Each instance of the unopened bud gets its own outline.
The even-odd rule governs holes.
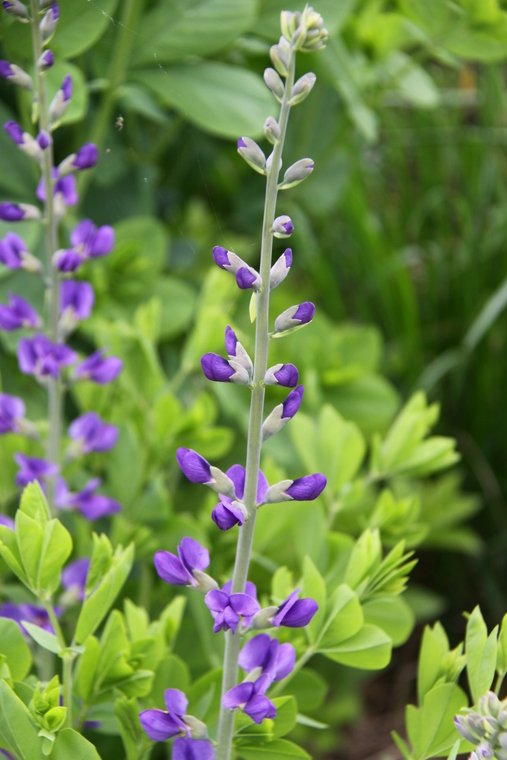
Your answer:
[[[308,72],[295,82],[291,95],[291,98],[288,105],[294,106],[306,99],[306,98],[313,88],[316,80],[316,75],[312,72]]]
[[[292,265],[293,257],[291,248],[287,248],[271,268],[270,277],[270,290],[278,286],[287,276]]]
[[[73,89],[71,76],[67,75],[64,79],[61,87],[57,92],[50,105],[49,110],[49,117],[52,124],[54,124],[60,120],[65,112],[69,104]]]
[[[307,36],[307,32],[304,26],[300,25],[295,31],[292,36],[292,45],[294,50],[301,50],[304,45]]]
[[[4,60],[0,60],[0,76],[6,79],[12,83],[25,89],[30,90],[33,88],[32,78],[25,71],[15,64],[12,64]]]
[[[40,28],[43,44],[47,43],[53,35],[56,29],[59,16],[59,8],[58,3],[53,3],[49,8],[40,24]]]
[[[266,121],[264,127],[264,134],[266,138],[271,144],[275,144],[279,138],[280,134],[280,128],[276,120],[271,116],[269,116]]]
[[[275,237],[280,238],[284,238],[288,237],[292,234],[294,230],[294,226],[292,221],[288,215],[282,215],[274,220],[272,227],[272,232]]]
[[[245,137],[241,137],[238,141],[237,146],[238,152],[253,169],[259,173],[265,174],[266,163],[266,159],[264,154],[260,147],[251,138]]]
[[[8,13],[14,16],[20,20],[25,23],[29,21],[29,16],[28,11],[25,5],[19,0],[2,0],[2,8]]]
[[[249,628],[251,630],[262,630],[273,627],[273,625],[271,621],[278,611],[278,606],[271,606],[261,610],[253,616]]]
[[[37,64],[40,71],[46,71],[54,65],[54,55],[52,50],[45,50],[39,58]]]
[[[314,163],[312,159],[308,158],[304,158],[296,162],[285,171],[283,182],[280,184],[279,189],[288,189],[298,184],[308,177],[312,172],[314,168]]]
[[[212,577],[205,573],[196,569],[193,569],[192,574],[197,583],[195,589],[201,593],[205,594],[212,590],[219,588],[218,584]]]
[[[273,151],[268,157],[266,161],[266,169],[268,173],[271,172],[272,165],[274,153]],[[282,158],[280,158],[278,168],[278,173],[280,172],[283,163]]]
[[[228,496],[234,499],[235,497],[235,489],[233,481],[222,471],[218,468],[211,465],[210,470],[213,481],[206,484],[218,493]]]
[[[270,57],[276,70],[281,76],[286,77],[288,70],[289,59],[287,54],[281,45],[275,45],[270,48]]]
[[[299,24],[300,18],[296,20],[296,14],[296,13],[289,11],[282,11],[280,15],[280,19],[281,29],[283,36],[290,42],[293,34],[295,30]],[[297,15],[300,17],[300,14]]]
[[[268,66],[265,70],[263,75],[265,84],[275,96],[279,102],[282,100],[284,92],[284,85],[282,80],[276,70]]]

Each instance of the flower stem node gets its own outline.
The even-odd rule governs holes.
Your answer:
[[[278,122],[271,116],[269,116],[266,121],[264,127],[264,135],[271,144],[275,145],[278,140],[280,136],[280,128]]]
[[[283,181],[278,188],[280,190],[286,190],[299,184],[311,174],[314,168],[314,163],[312,159],[308,158],[303,158],[293,164],[286,170]]]
[[[265,175],[266,173],[266,157],[262,150],[255,141],[248,137],[242,137],[238,139],[237,146],[238,152],[253,169],[259,173]]]
[[[286,215],[282,215],[282,216],[275,218],[272,227],[272,232],[275,237],[280,238],[286,238],[291,236],[294,230],[294,226],[292,221],[290,217]]]
[[[281,102],[285,90],[284,83],[275,69],[269,67],[265,69],[263,77],[265,83],[268,88],[273,94],[278,101]]]
[[[54,2],[48,9],[40,24],[40,29],[43,45],[47,44],[52,37],[56,29],[59,16],[59,4]]]
[[[20,67],[5,60],[0,60],[0,76],[14,84],[24,89],[31,90],[33,89],[33,85],[32,78],[22,69]]]
[[[2,0],[2,7],[4,11],[14,16],[19,20],[26,23],[30,20],[27,8],[20,0]]]
[[[311,72],[307,72],[295,83],[292,92],[291,98],[289,102],[289,106],[294,106],[305,100],[313,88],[316,81],[316,75]]]

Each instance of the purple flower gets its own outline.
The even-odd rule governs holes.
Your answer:
[[[245,478],[245,468],[241,465],[237,464],[232,466],[227,470],[226,475],[232,482],[234,486],[234,497],[220,494],[221,500],[215,507],[212,512],[212,519],[220,530],[228,530],[238,523],[241,527],[247,514],[245,506],[241,503],[244,496]],[[257,502],[261,503],[265,500],[265,495],[269,487],[267,480],[263,472],[259,470],[257,494]]]
[[[255,671],[260,675],[268,675],[272,682],[281,680],[293,671],[296,657],[296,653],[292,644],[288,643],[281,644],[277,639],[273,639],[267,634],[259,634],[248,641],[243,648],[239,656],[239,666],[248,673]]]
[[[213,747],[208,741],[188,738],[179,737],[174,740],[172,752],[172,760],[214,760],[215,756],[215,752]]]
[[[99,349],[77,366],[74,373],[75,377],[82,380],[90,380],[98,384],[106,384],[115,380],[123,368],[123,364],[122,360],[116,357],[103,357],[103,349]]]
[[[53,634],[54,630],[49,618],[47,611],[43,608],[29,604],[17,604],[9,602],[5,602],[0,607],[0,617],[8,618],[17,622],[24,633],[26,633],[21,621],[24,621],[36,625]],[[62,614],[61,608],[55,606],[55,612],[57,616]]]
[[[263,440],[267,439],[281,430],[284,426],[297,412],[302,402],[304,387],[301,384],[291,391],[283,403],[276,406],[264,422],[262,430]]]
[[[222,630],[226,631],[230,629],[234,635],[242,619],[245,627],[248,627],[253,616],[260,610],[260,606],[256,598],[256,594],[251,593],[255,588],[252,583],[247,589],[245,593],[229,593],[233,583],[229,582],[220,590],[213,590],[206,594],[205,603],[211,613],[214,620],[213,632],[216,633]]]
[[[229,361],[214,353],[207,353],[201,359],[201,364],[205,377],[210,380],[218,382],[231,382],[240,385],[247,385],[252,381],[248,372],[241,364],[233,360]]]
[[[44,150],[52,143],[52,139],[48,132],[41,130],[37,137],[37,142],[42,150]]]
[[[101,494],[94,493],[101,483],[101,479],[97,478],[90,480],[80,492],[75,493],[71,493],[66,482],[63,478],[58,478],[57,483],[55,501],[56,507],[60,509],[77,509],[87,520],[94,521],[108,515],[121,511],[121,505],[116,500]]]
[[[27,374],[34,375],[38,377],[50,376],[54,378],[58,377],[60,370],[64,367],[73,364],[77,359],[77,354],[66,345],[53,343],[45,335],[38,335],[32,338],[24,338],[19,342],[17,352],[19,366],[22,373]]]
[[[5,60],[0,60],[0,76],[8,80],[12,83],[25,89],[31,90],[33,86],[32,80],[30,76],[18,66],[14,64],[12,64]]]
[[[290,500],[309,501],[318,498],[328,483],[325,476],[319,473],[315,473],[295,480],[285,480],[269,488],[265,496],[265,503],[273,503]]]
[[[93,412],[88,412],[75,419],[69,427],[69,436],[78,443],[80,452],[86,454],[92,452],[103,452],[108,451],[116,445],[119,433],[118,429],[115,425],[104,423],[97,413]]]
[[[307,626],[319,608],[316,601],[310,598],[302,599],[298,598],[300,589],[296,589],[278,608],[277,612],[271,619],[272,625],[278,628],[282,625],[286,627],[297,628]]]
[[[60,314],[66,315],[72,326],[78,320],[88,319],[92,311],[94,305],[95,299],[93,288],[90,283],[86,282],[69,279],[62,282],[60,286]]]
[[[29,133],[23,131],[17,123],[13,121],[9,121],[5,123],[4,128],[9,136],[18,147],[30,157],[36,159],[40,159],[41,155],[41,147],[38,140],[34,139]]]
[[[60,177],[57,169],[54,167],[52,172],[54,181],[53,193],[56,200],[60,199],[65,206],[73,206],[77,204],[79,199],[77,194],[75,177],[71,175]],[[41,178],[36,191],[36,195],[39,200],[44,202],[46,199],[46,189],[44,179]]]
[[[280,333],[311,322],[315,313],[315,307],[313,303],[309,302],[305,302],[295,306],[293,306],[286,310],[276,318],[274,328],[275,333]]]
[[[253,289],[257,291],[262,287],[262,280],[258,272],[251,267],[244,266],[238,269],[236,276],[236,281],[239,288],[243,290]]]
[[[82,253],[84,258],[90,258],[100,257],[109,254],[114,247],[115,235],[113,228],[109,226],[96,227],[91,220],[84,220],[75,227],[71,234],[70,239],[73,247],[77,250]]]
[[[271,290],[278,286],[287,276],[292,265],[293,257],[292,250],[288,247],[271,268],[270,277],[270,290]]]
[[[19,422],[25,417],[25,405],[22,399],[8,394],[0,393],[0,435],[12,432],[20,432]]]
[[[227,475],[218,468],[212,466],[203,457],[193,450],[181,447],[177,451],[177,461],[179,466],[183,473],[191,482],[208,486],[219,493],[223,493],[234,498],[234,484]]]
[[[76,271],[80,267],[84,260],[81,254],[77,251],[73,249],[61,249],[56,251],[52,260],[54,266],[62,273],[68,273]]]
[[[92,143],[87,143],[78,150],[77,153],[74,153],[69,156],[59,165],[58,170],[60,177],[75,171],[87,169],[92,167],[97,163],[99,154],[96,145]]]
[[[17,234],[9,232],[4,239],[0,239],[0,260],[8,269],[15,270],[23,268],[28,271],[37,272],[41,271],[41,265],[39,261],[28,252],[24,240]]]
[[[9,202],[0,202],[0,220],[10,222],[15,222],[25,220],[40,220],[41,216],[38,208],[32,205],[22,203],[18,204]]]
[[[42,321],[35,310],[26,300],[19,296],[9,293],[8,296],[10,305],[0,304],[0,328],[6,331],[12,331],[21,328],[29,328],[36,329],[42,327]]]
[[[43,52],[38,61],[38,66],[41,71],[46,71],[54,65],[54,55],[52,51],[48,49]]]
[[[20,453],[14,455],[15,461],[20,468],[15,478],[15,484],[20,487],[24,487],[31,482],[36,481],[40,482],[45,479],[54,477],[58,472],[59,467],[55,464],[40,458],[27,456]]]
[[[24,139],[24,133],[20,126],[14,121],[10,120],[4,124],[4,128],[7,133],[12,140],[19,146],[23,145]]]
[[[8,528],[14,531],[15,529],[15,522],[9,517],[5,515],[1,514],[0,515],[0,526],[3,526]]]
[[[181,734],[187,734],[188,728],[183,720],[188,705],[188,701],[184,693],[176,689],[167,689],[164,694],[164,700],[168,711],[153,709],[146,710],[140,713],[139,717],[142,727],[152,741],[158,742],[167,740]]]
[[[72,593],[78,601],[83,601],[85,597],[86,582],[88,573],[90,566],[90,559],[86,558],[80,558],[71,563],[62,571],[61,580],[63,588]]]
[[[215,581],[203,572],[210,564],[209,552],[195,540],[189,537],[185,537],[177,548],[178,556],[166,551],[157,551],[154,557],[154,564],[159,577],[167,583],[174,585],[189,586],[204,592],[217,588]]]
[[[264,380],[264,385],[279,385],[285,387],[294,387],[298,384],[299,375],[298,371],[294,364],[277,364],[267,370]]]
[[[264,695],[271,682],[268,675],[259,677],[255,682],[246,681],[230,689],[222,698],[222,705],[228,709],[241,709],[256,723],[260,725],[265,718],[272,719],[276,717],[276,706]]]
[[[288,237],[292,234],[294,230],[294,226],[292,220],[286,215],[282,215],[274,220],[272,228],[273,235],[278,238],[283,238]]]

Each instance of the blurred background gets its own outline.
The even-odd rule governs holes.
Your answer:
[[[428,515],[433,507],[433,527],[418,551],[419,564],[412,574],[414,608],[420,622],[440,615],[451,638],[463,636],[463,612],[480,603],[488,624],[498,623],[507,607],[507,439],[507,321],[507,197],[505,60],[507,56],[507,2],[494,0],[316,0],[331,36],[324,54],[300,56],[297,74],[315,70],[318,81],[308,100],[292,112],[284,165],[309,155],[316,163],[310,179],[279,198],[278,212],[292,216],[294,263],[288,283],[273,295],[275,312],[301,300],[314,300],[319,311],[313,327],[275,349],[281,361],[295,357],[306,389],[305,412],[315,415],[326,401],[360,428],[367,441],[374,431],[385,432],[403,401],[419,388],[442,407],[437,432],[456,438],[462,461],[449,475],[425,486]],[[236,155],[236,139],[243,134],[261,140],[264,119],[278,110],[261,80],[270,47],[279,37],[279,13],[287,3],[269,0],[62,0],[60,24],[52,45],[58,61],[47,77],[53,91],[69,69],[74,77],[74,98],[54,147],[62,157],[90,139],[98,144],[102,155],[96,170],[79,177],[80,200],[62,236],[83,216],[116,227],[115,253],[86,272],[96,291],[97,309],[76,337],[76,346],[107,346],[126,361],[126,370],[118,387],[80,390],[67,403],[70,418],[79,406],[91,406],[122,425],[121,443],[103,466],[110,492],[123,502],[126,515],[115,523],[115,537],[135,536],[139,556],[151,556],[156,529],[177,536],[191,520],[197,533],[209,518],[193,490],[181,486],[175,498],[174,452],[177,445],[195,446],[203,455],[230,463],[244,446],[248,409],[239,389],[208,388],[198,370],[202,352],[221,349],[224,327],[232,318],[252,349],[246,299],[210,267],[212,245],[229,247],[255,266],[258,260],[264,184]],[[397,727],[405,701],[411,699],[420,632],[419,628],[381,677],[364,681],[361,697],[345,698],[351,676],[340,670],[332,716],[346,728],[320,741],[315,757],[371,757],[390,747],[389,730]],[[0,136],[0,199],[26,201],[32,198],[37,178],[31,165],[3,132]],[[4,391],[24,394],[33,418],[45,416],[45,394],[18,373],[14,338],[0,335],[0,373]],[[29,30],[2,15],[0,25],[0,57],[29,66]],[[0,440],[0,498],[4,512],[14,500],[12,452],[25,443]],[[0,84],[0,121],[16,118],[30,124],[27,101],[3,80]],[[12,289],[37,302],[42,296],[27,276],[0,271],[0,301]],[[288,438],[268,451],[270,465],[289,469],[294,449]],[[151,591],[152,578],[140,570],[137,598],[142,602]],[[19,228],[35,252],[38,248],[37,229]],[[233,545],[223,541],[225,569]]]

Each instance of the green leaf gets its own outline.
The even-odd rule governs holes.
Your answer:
[[[266,740],[260,736],[257,745],[251,737],[248,744],[242,745],[237,748],[238,755],[246,760],[288,760],[291,758],[303,758],[307,760],[312,760],[306,751],[289,741],[282,739],[277,739],[271,742],[266,742]]]
[[[407,641],[413,631],[415,623],[415,616],[408,604],[399,596],[386,595],[384,596],[378,596],[373,599],[367,601],[363,606],[365,623],[371,623],[383,629],[392,640],[393,646],[399,646]]]
[[[92,595],[85,602],[80,613],[77,624],[75,637],[77,643],[83,643],[96,629],[107,614],[128,576],[132,567],[135,549],[133,543],[124,550],[121,546],[117,547],[111,566]]]
[[[273,98],[259,77],[242,68],[219,62],[203,62],[185,66],[171,67],[163,72],[146,70],[133,73],[134,79],[154,91],[164,104],[181,112],[183,117],[207,132],[223,137],[234,139],[239,135],[250,135],[256,137],[262,134],[262,127],[274,104]]]
[[[139,706],[135,699],[129,699],[122,697],[115,700],[114,711],[117,718],[121,736],[126,752],[127,760],[137,760],[143,757],[144,751],[149,747],[151,743],[141,726],[139,719]]]
[[[68,760],[72,757],[72,760],[100,760],[100,757],[93,744],[92,744],[76,731],[69,728],[60,731],[55,742],[53,751],[51,756],[53,760]]]
[[[318,710],[324,702],[329,687],[323,676],[310,668],[306,667],[294,676],[287,688],[296,699],[299,709],[305,712]]]
[[[277,738],[282,737],[289,733],[294,727],[296,723],[298,711],[298,706],[296,700],[293,696],[285,696],[272,699],[277,711],[273,724],[273,735]]]
[[[497,656],[496,669],[500,675],[507,671],[507,613],[502,620],[498,642]],[[0,652],[2,651],[0,643]],[[0,640],[1,642],[1,635]]]
[[[333,648],[357,634],[363,626],[364,620],[363,610],[356,594],[347,584],[342,584],[335,591],[329,601],[323,636],[319,642],[319,649]]]
[[[24,627],[33,639],[41,646],[45,649],[56,654],[58,654],[63,650],[56,636],[37,625],[22,621]]]
[[[86,641],[85,650],[80,658],[76,676],[76,690],[85,703],[89,702],[93,692],[100,652],[100,646],[97,638],[93,636],[89,636]]]
[[[318,633],[322,628],[325,618],[327,594],[325,581],[313,562],[307,555],[303,562],[302,596],[312,598],[317,602],[318,608],[317,612],[312,619],[308,627],[311,638],[314,640]]]
[[[132,641],[144,638],[148,635],[149,619],[147,611],[143,608],[136,605],[129,599],[124,599],[124,609],[129,635]]]
[[[408,737],[412,745],[416,760],[422,760],[442,754],[453,746],[456,740],[456,731],[454,723],[455,716],[463,706],[467,705],[467,698],[464,692],[454,684],[440,684],[427,693],[421,708],[417,708],[412,705],[407,705],[406,716],[406,721]]]
[[[12,678],[16,681],[22,681],[30,671],[32,663],[32,656],[29,647],[17,622],[13,620],[1,617],[0,620],[0,655],[5,655]]]
[[[69,533],[59,520],[55,519],[47,523],[44,529],[44,534],[39,563],[36,588],[41,591],[51,594],[60,586],[60,573],[65,563],[72,551],[73,546],[72,539]]]
[[[358,472],[364,457],[366,449],[366,443],[362,434],[357,426],[351,422],[346,422],[340,414],[330,405],[325,405],[320,412],[319,425],[320,434],[319,438],[322,455],[322,472],[328,477],[328,486],[333,494],[339,491],[342,487],[351,482]]]
[[[30,583],[24,570],[22,561],[15,532],[8,527],[0,525],[0,552],[3,559],[12,572],[27,586],[31,588]]]
[[[188,0],[184,3],[176,3],[172,0],[163,0],[145,16],[138,31],[141,38],[150,40],[150,45],[138,45],[132,56],[132,65],[145,65],[153,61],[166,63],[185,58],[192,55],[204,56],[227,47],[241,34],[250,27],[255,18],[256,4],[255,0],[243,0],[238,4],[237,0]]]
[[[373,625],[365,624],[359,632],[339,645],[331,648],[320,648],[319,651],[327,657],[338,663],[359,669],[376,670],[386,667],[391,660],[392,641],[382,629]]]
[[[63,58],[76,57],[91,47],[102,35],[113,21],[112,16],[118,4],[118,0],[101,0],[100,6],[90,2],[76,2],[76,0],[59,0],[59,17],[56,32],[51,42],[51,47],[58,56]]]
[[[467,624],[465,643],[465,650],[467,661],[467,672],[469,684],[474,703],[478,703],[479,699],[489,690],[493,680],[496,668],[498,625],[488,637],[486,624],[485,624],[479,607],[477,606],[471,614]]]
[[[47,500],[38,482],[34,481],[26,486],[22,493],[19,508],[23,513],[37,522],[42,528],[50,521],[51,517]]]
[[[24,704],[9,687],[5,680],[0,680],[0,737],[3,745],[20,760],[43,760],[43,755],[40,748],[40,742],[29,712]]]
[[[433,628],[426,626],[424,630],[422,640],[419,657],[417,682],[418,698],[419,705],[422,705],[425,696],[433,687],[441,674],[442,664],[449,652],[449,643],[445,630],[438,621]]]
[[[20,509],[16,513],[15,521],[16,529],[16,536],[20,555],[26,575],[32,589],[37,590],[37,584],[39,561],[41,554],[44,537],[44,529],[35,520],[28,516]]]

